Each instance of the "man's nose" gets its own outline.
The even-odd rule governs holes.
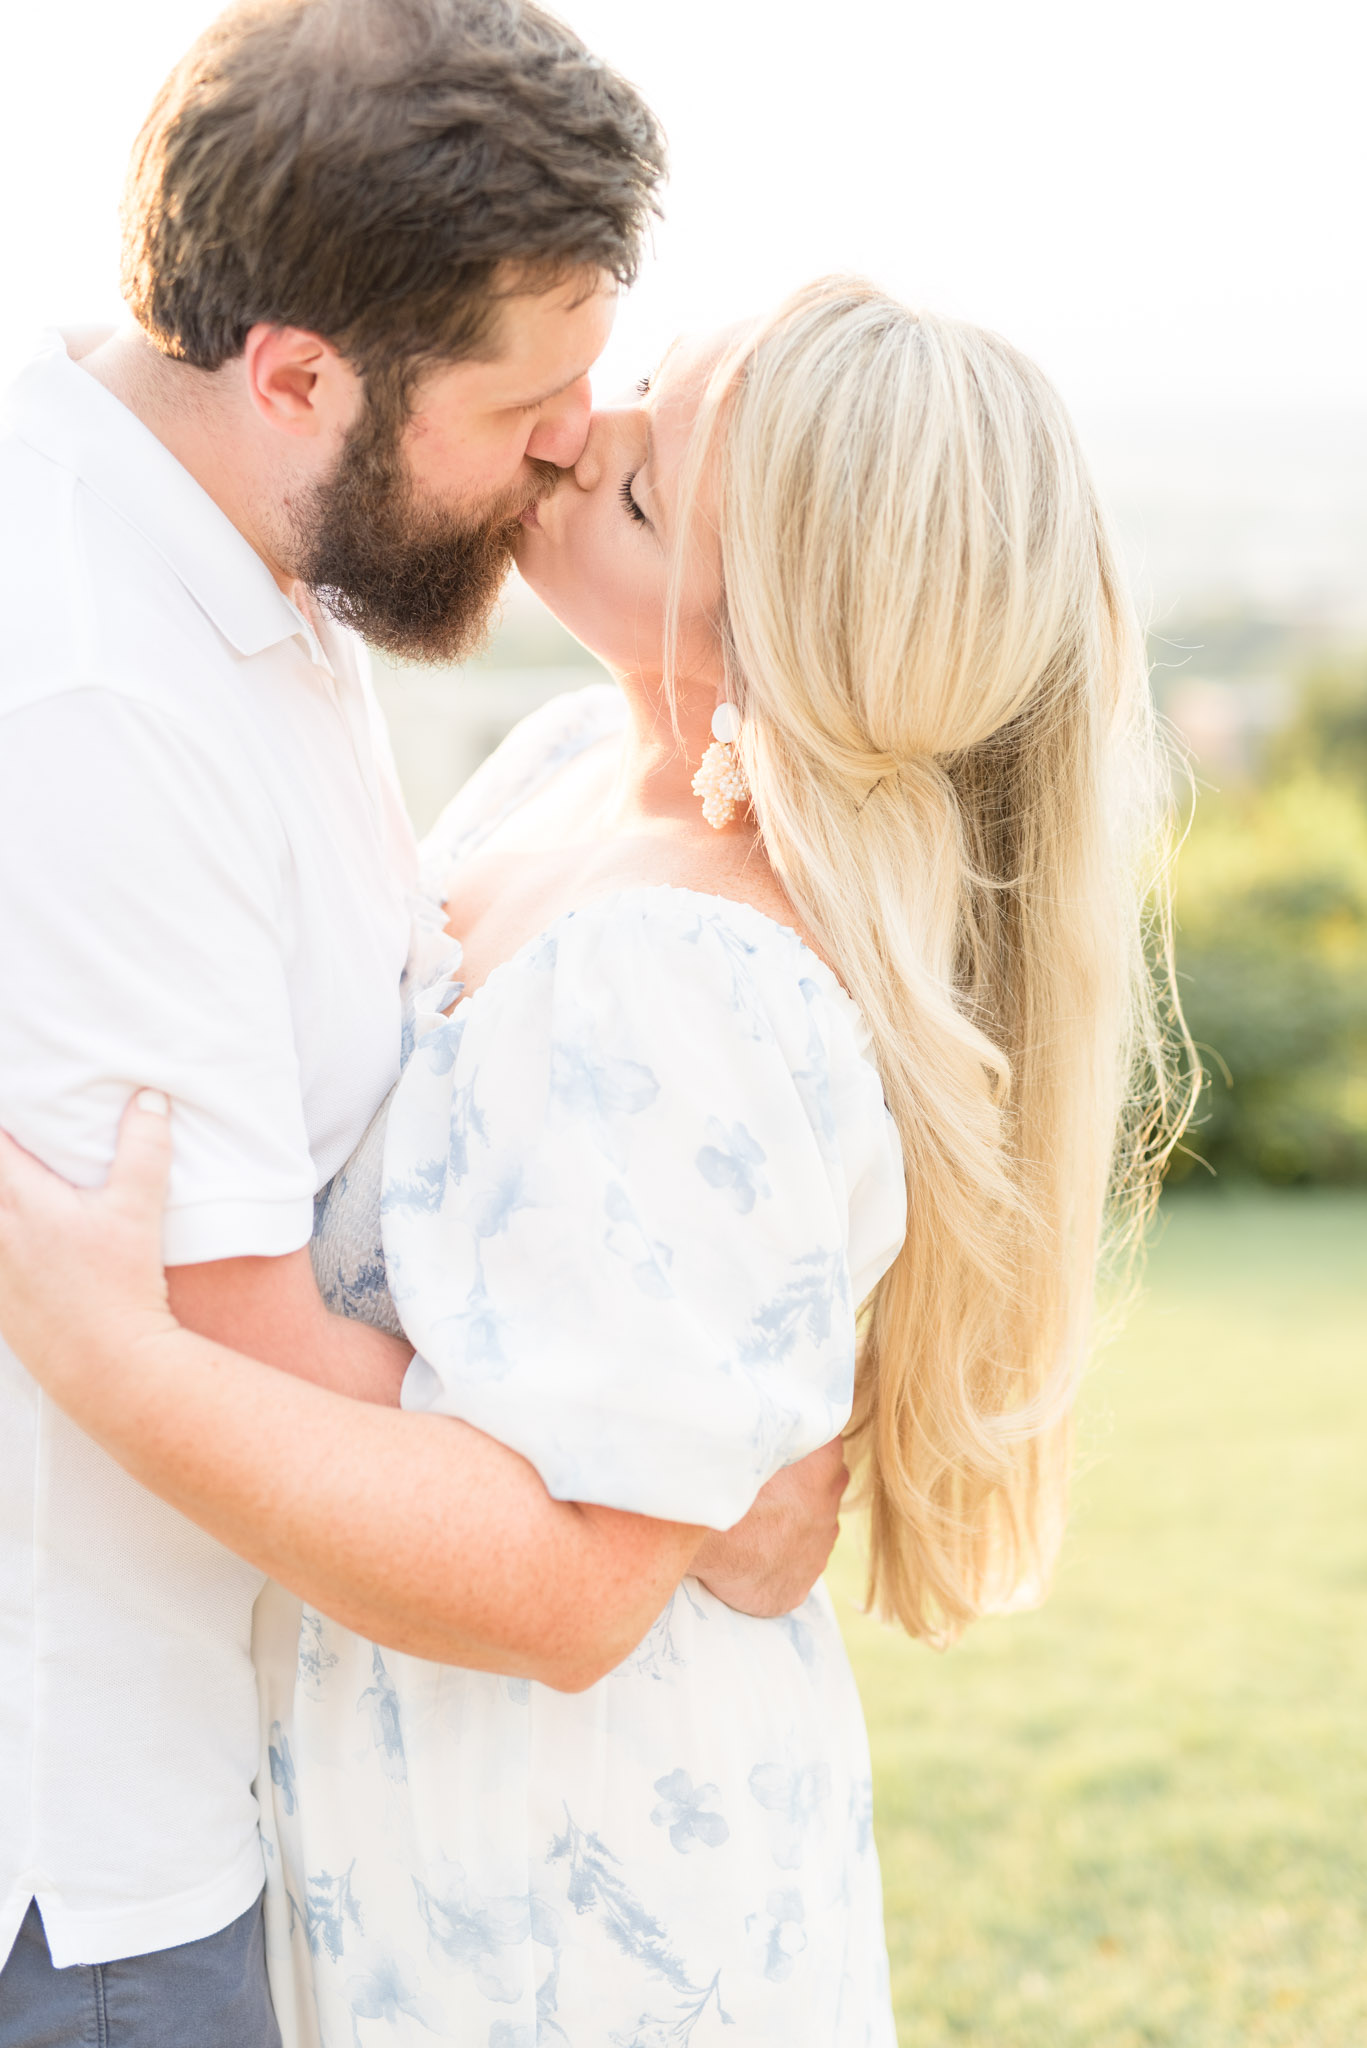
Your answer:
[[[589,378],[583,377],[542,407],[528,441],[526,452],[529,457],[549,462],[562,469],[572,468],[582,455],[587,438],[591,413],[591,394]]]

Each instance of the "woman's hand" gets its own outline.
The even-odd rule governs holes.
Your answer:
[[[171,1150],[166,1098],[146,1090],[126,1108],[114,1161],[103,1189],[78,1191],[0,1133],[0,1333],[48,1393],[135,1477],[219,1539],[349,1626],[417,1655],[535,1678],[573,1691],[601,1676],[644,1634],[684,1571],[691,1569],[724,1601],[754,1615],[781,1614],[800,1604],[827,1560],[846,1476],[838,1441],[774,1478],[737,1529],[718,1537],[641,1517],[550,1501],[533,1469],[505,1447],[452,1419],[402,1414],[324,1391],[183,1329],[171,1313],[161,1258],[161,1223]]]
[[[77,1191],[0,1134],[0,1332],[56,1402],[132,1476],[221,1542],[349,1628],[411,1654],[579,1690],[605,1674],[644,1636],[688,1567],[703,1530],[552,1500],[526,1460],[461,1422],[348,1398],[182,1328],[169,1311],[159,1232],[171,1149],[165,1098],[142,1096],[126,1110],[114,1163],[103,1190]]]
[[[107,1369],[110,1358],[133,1358],[146,1341],[177,1327],[169,1309],[161,1253],[162,1215],[171,1154],[168,1104],[165,1096],[147,1089],[132,1098],[122,1118],[116,1155],[103,1189],[77,1190],[0,1132],[0,1335],[45,1389],[65,1407],[78,1393],[83,1373]]]

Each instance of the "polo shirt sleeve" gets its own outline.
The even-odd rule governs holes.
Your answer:
[[[99,1184],[108,1169],[120,1114],[135,1087],[157,1086],[172,1099],[174,1154],[163,1250],[169,1265],[292,1252],[310,1239],[315,1175],[307,1139],[287,973],[282,881],[289,855],[282,828],[225,734],[222,746],[184,729],[173,714],[110,689],[86,686],[40,697],[0,717],[0,1124],[52,1167],[80,1185]]]

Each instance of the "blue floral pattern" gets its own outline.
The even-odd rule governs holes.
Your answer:
[[[836,1435],[850,1411],[857,1307],[895,1254],[905,1228],[902,1162],[857,1010],[797,936],[742,905],[678,889],[638,889],[564,917],[452,1010],[451,960],[409,991],[413,1050],[389,1107],[322,1201],[314,1259],[333,1306],[380,1323],[397,1315],[417,1350],[403,1405],[461,1417],[523,1452],[555,1495],[722,1529],[738,1520],[770,1474]],[[577,1696],[384,1651],[306,1610],[295,1674],[263,1668],[269,1951],[287,2048],[366,2048],[436,2040],[475,2048],[670,2048],[772,2042],[791,2048],[894,2048],[865,1740],[857,1697],[825,1589],[780,1621],[743,1618],[686,1579],[644,1642],[606,1680]],[[447,812],[426,852],[437,878],[558,764],[621,723],[615,692],[590,690],[526,721]]]

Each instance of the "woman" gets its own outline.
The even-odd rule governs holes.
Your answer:
[[[778,1623],[737,1617],[686,1577],[635,1652],[565,1602],[558,1691],[502,1675],[468,1608],[506,1597],[497,1568],[436,1606],[412,1595],[412,1563],[440,1504],[426,1485],[422,1429],[447,1416],[522,1453],[557,1500],[583,1504],[657,1608],[707,1531],[735,1523],[769,1474],[849,1425],[871,1512],[871,1593],[880,1610],[935,1643],[1045,1580],[1061,1531],[1069,1408],[1085,1348],[1109,1187],[1112,1243],[1132,1242],[1152,1192],[1166,1115],[1163,1040],[1138,872],[1164,790],[1139,643],[1101,516],[1059,403],[1039,373],[996,337],[912,313],[860,283],[811,287],[755,331],[671,354],[638,403],[597,417],[582,461],[526,522],[522,572],[621,683],[557,703],[519,728],[448,810],[429,846],[464,983],[419,1000],[419,1038],[390,1109],[331,1191],[314,1253],[324,1291],[348,1312],[397,1317],[416,1350],[398,1418],[289,1383],[180,1330],[167,1314],[154,1249],[158,1119],[137,1114],[108,1194],[78,1203],[9,1149],[0,1255],[0,1324],[55,1397],[139,1477],[305,1597],[296,1669],[263,1668],[275,1812],[266,1825],[278,2000],[302,2037],[338,2043],[435,2038],[492,2048],[733,2040],[845,2046],[893,2043],[860,1711],[825,1594]],[[390,1515],[382,1554],[354,1555],[346,1519],[361,1491]]]

